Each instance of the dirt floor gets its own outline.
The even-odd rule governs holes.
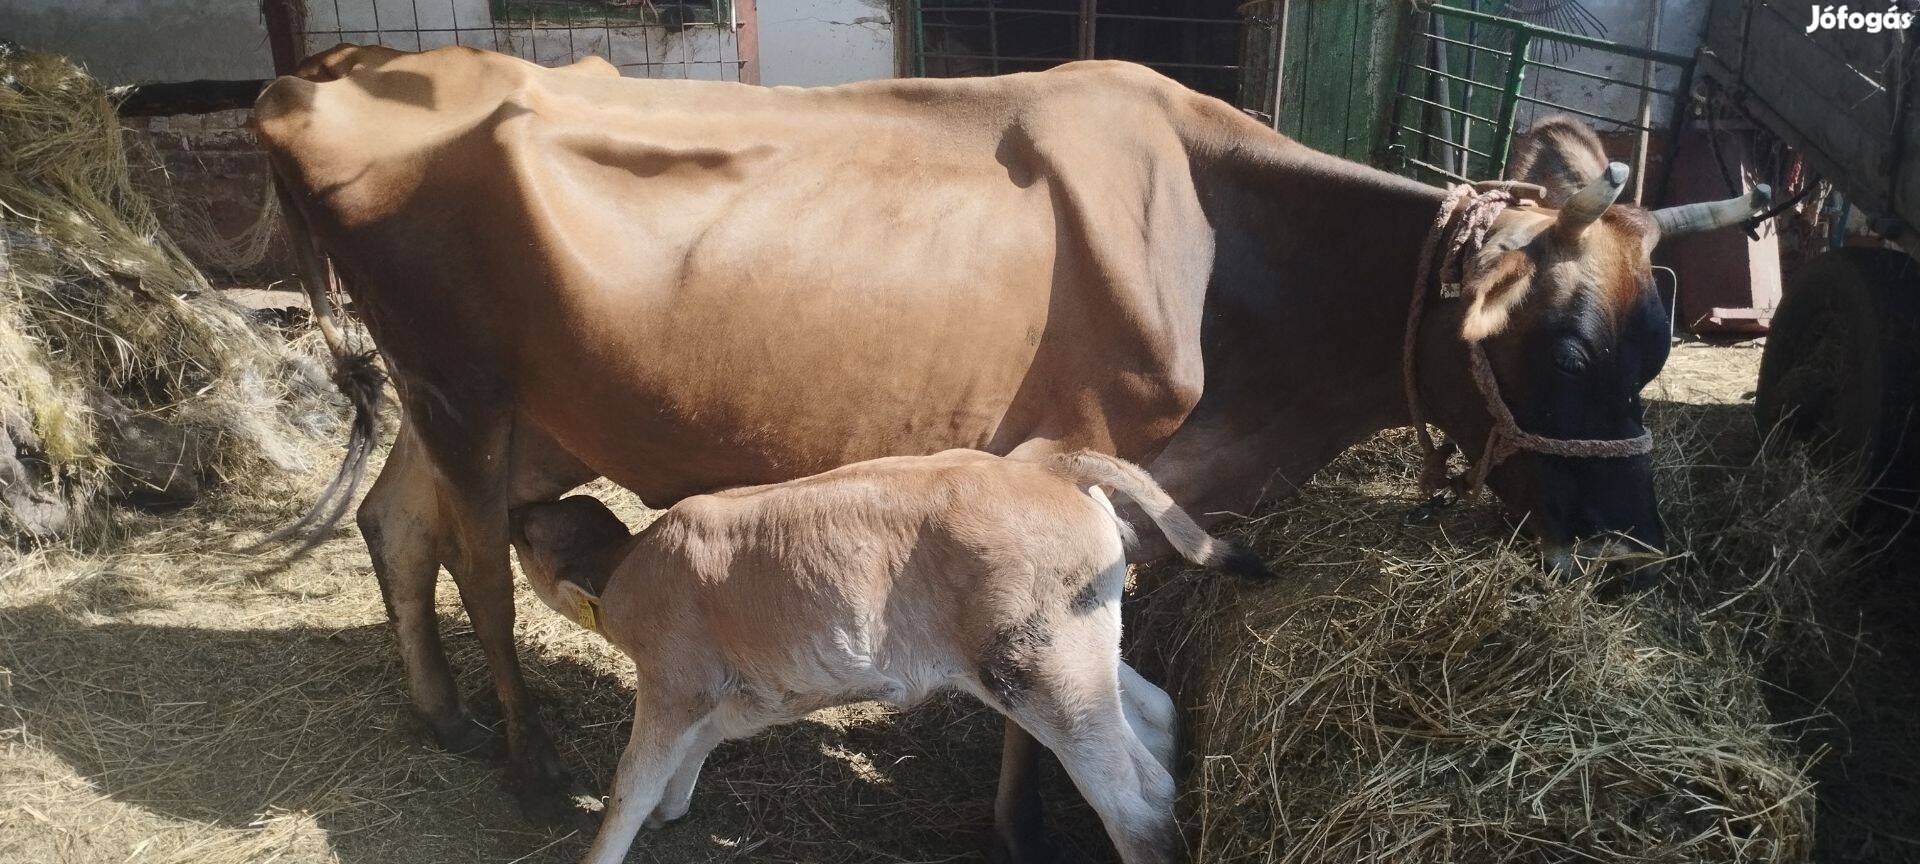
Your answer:
[[[586,847],[583,835],[532,827],[515,812],[495,761],[447,755],[421,743],[409,718],[380,600],[360,539],[349,525],[302,562],[277,570],[242,547],[297,513],[320,481],[319,472],[261,495],[210,503],[167,517],[142,517],[134,536],[109,551],[0,552],[0,862],[520,862],[573,861]],[[954,697],[897,717],[872,705],[835,710],[758,739],[724,745],[709,762],[688,821],[641,837],[633,861],[973,861],[989,819],[1000,722],[979,706]],[[563,754],[592,788],[604,788],[626,731],[625,660],[537,603],[521,585],[519,638],[530,677]],[[1735,407],[1749,404],[1760,353],[1754,346],[1716,347],[1679,346],[1652,399]],[[1097,825],[1051,768],[1049,806],[1071,861],[1111,860]],[[440,604],[450,652],[469,692],[484,695],[483,664],[450,582],[442,579]],[[1896,855],[1903,845],[1876,828],[1855,841]],[[1840,784],[1870,767],[1849,757],[1831,776]],[[643,515],[635,501],[602,487],[632,522]],[[1881,757],[1884,771],[1911,770]]]

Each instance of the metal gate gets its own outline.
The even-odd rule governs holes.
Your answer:
[[[1479,11],[1435,5],[1413,13],[1410,41],[1402,55],[1380,165],[1415,178],[1440,183],[1500,178],[1506,170],[1515,130],[1549,114],[1564,113],[1583,118],[1600,133],[1637,132],[1638,142],[1632,158],[1637,185],[1646,161],[1653,116],[1671,112],[1676,130],[1691,85],[1693,58],[1561,31]],[[1578,106],[1544,97],[1538,85],[1544,79],[1578,83],[1566,91],[1582,95]],[[1590,52],[1594,56],[1576,65],[1577,52]],[[1662,112],[1655,99],[1663,96],[1672,103]],[[1594,69],[1627,69],[1609,75]]]
[[[754,0],[308,0],[296,3],[291,18],[303,24],[298,46],[303,56],[341,42],[382,45],[412,52],[450,45],[467,45],[514,55],[545,65],[564,65],[591,54],[602,56],[627,76],[759,82],[758,39]]]

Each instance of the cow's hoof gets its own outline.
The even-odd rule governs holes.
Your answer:
[[[988,839],[987,857],[994,864],[1056,864],[1064,860],[1059,851],[1049,839],[1039,834],[1030,834],[1017,837],[1009,837],[999,832],[993,832]]]
[[[518,782],[510,779],[516,799],[525,818],[531,824],[557,831],[576,831],[591,838],[597,828],[600,814],[595,807],[597,801],[566,784],[549,782],[539,783]]]
[[[462,709],[435,716],[413,713],[413,718],[424,734],[437,748],[454,755],[479,758],[483,757],[492,758],[501,755],[504,742],[487,727],[481,724],[467,710]]]

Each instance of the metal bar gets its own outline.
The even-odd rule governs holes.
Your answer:
[[[1484,117],[1459,109],[1444,105],[1403,92],[1396,95],[1401,98],[1410,100],[1424,105],[1467,117],[1472,119],[1491,124],[1497,124],[1496,120]]]
[[[1238,25],[1242,23],[1237,19],[1225,19],[1171,16],[1162,16],[1135,14],[1109,13],[1098,13],[1098,17],[1110,20],[1130,20],[1179,23],[1226,24]]]
[[[1530,96],[1520,95],[1517,100],[1524,102],[1576,114],[1591,119],[1616,124],[1624,128],[1638,130],[1645,128],[1632,122],[1594,113]]]
[[[1436,173],[1462,183],[1469,183],[1473,182],[1468,178],[1441,167],[1423,161],[1409,156],[1407,162],[1416,167]]]
[[[1070,56],[1037,57],[1025,56],[1007,56],[998,59],[1010,62],[1034,62],[1057,63],[1069,62],[1077,58]],[[983,54],[962,54],[942,52],[923,52],[922,56],[927,57],[945,59],[984,60],[993,60],[994,56]]]
[[[998,15],[995,0],[987,0],[989,39],[989,53],[994,56],[991,65],[991,72],[995,75],[1001,74],[1001,65],[998,34]]]
[[[1511,150],[1515,117],[1524,81],[1532,35],[1528,29],[1516,29],[1505,82],[1502,90],[1498,116],[1494,124],[1496,139],[1495,150],[1497,154],[1491,166],[1493,178],[1504,177]],[[1435,6],[1435,11],[1445,8]],[[1479,16],[1489,18],[1494,16]]]
[[[1633,181],[1633,193],[1632,204],[1644,207],[1645,176],[1651,130],[1652,85],[1656,72],[1656,63],[1651,60],[1644,60],[1642,68],[1641,89],[1636,121],[1640,128],[1632,161]],[[1647,44],[1648,49],[1657,49],[1659,44],[1663,6],[1662,0],[1649,0],[1649,32]]]
[[[1691,57],[1631,46],[1606,40],[1568,32],[1462,8],[1435,5],[1427,8],[1431,13],[1510,28],[1530,39],[1543,38],[1646,60],[1678,65],[1692,63]]]
[[[1078,59],[1094,59],[1097,0],[1080,0],[1079,36]]]
[[[926,47],[925,35],[924,9],[919,2],[912,2],[912,40],[910,61],[913,67],[910,71],[916,77],[926,77],[925,51]]]
[[[999,7],[991,10],[984,7],[922,7],[924,12],[974,14],[985,14],[991,11],[1010,14],[1059,15],[1060,16],[1078,16],[1080,12],[1072,10],[1013,8]]]
[[[1468,78],[1455,75],[1408,61],[1401,61],[1401,65],[1405,66],[1465,84],[1485,86],[1488,82],[1481,82]]]
[[[1532,65],[1538,68],[1548,69],[1563,73],[1587,78],[1604,82],[1610,84],[1665,95],[1675,95],[1672,91],[1648,85],[1643,85],[1582,70],[1562,66],[1542,61],[1533,61]]]
[[[1272,53],[1272,61],[1274,65],[1273,80],[1271,124],[1275,131],[1280,130],[1281,120],[1280,116],[1285,82],[1285,65],[1291,6],[1291,0],[1275,0],[1279,7],[1279,18],[1276,38],[1278,49]]]
[[[1512,57],[1508,52],[1492,48],[1478,45],[1427,32],[1418,34],[1432,40],[1458,46],[1465,48],[1506,58]]]
[[[1233,71],[1240,69],[1239,65],[1226,65],[1161,61],[1149,61],[1133,60],[1137,64],[1155,68],[1185,68]],[[950,59],[993,60],[995,55],[979,54],[960,54],[940,52],[923,52],[923,56]],[[1043,57],[1023,56],[999,57],[1008,62],[1068,62],[1076,58],[1061,56]]]
[[[1494,158],[1492,154],[1471,148],[1462,143],[1418,129],[1397,124],[1394,128],[1420,136],[1430,142],[1440,144],[1447,148],[1468,153],[1490,159]]]

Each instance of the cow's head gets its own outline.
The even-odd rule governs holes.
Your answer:
[[[1652,280],[1650,255],[1661,238],[1735,224],[1752,213],[1764,195],[1653,212],[1614,203],[1628,179],[1625,165],[1609,164],[1594,133],[1576,122],[1558,118],[1540,123],[1515,160],[1514,179],[1543,189],[1539,206],[1512,207],[1499,214],[1453,299],[1430,299],[1418,353],[1422,400],[1433,420],[1478,458],[1494,421],[1487,401],[1471,377],[1467,346],[1478,341],[1490,362],[1499,394],[1522,430],[1552,439],[1622,441],[1645,433],[1640,392],[1661,369],[1669,352],[1670,318]],[[1644,587],[1656,579],[1665,542],[1648,455],[1577,457],[1520,451],[1497,464],[1487,482],[1541,540],[1549,567],[1567,573],[1579,558],[1626,559],[1636,565],[1624,569],[1631,587]]]

